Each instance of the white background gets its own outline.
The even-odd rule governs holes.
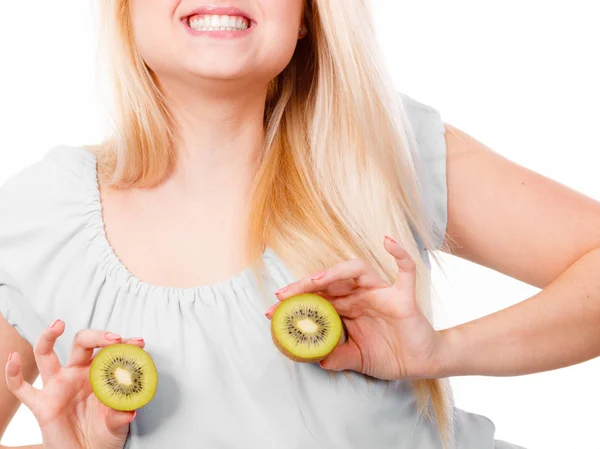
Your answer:
[[[439,109],[445,121],[461,128],[510,159],[557,180],[596,199],[600,199],[598,168],[600,148],[600,30],[593,0],[552,1],[412,0],[372,0],[381,43],[397,89]],[[95,91],[94,62],[95,40],[90,1],[73,0],[1,2],[0,13],[0,183],[28,164],[38,159],[53,145],[95,143],[103,135],[103,103]],[[600,359],[557,371],[514,378],[465,377],[453,379],[457,406],[489,417],[496,423],[497,437],[534,449],[568,449],[600,447],[598,430],[600,390]],[[433,274],[441,296],[440,325],[453,325],[501,309],[537,293],[537,289],[461,259],[445,256],[446,279],[436,267]],[[1,442],[6,445],[32,444],[41,441],[35,422],[28,410],[21,408]]]

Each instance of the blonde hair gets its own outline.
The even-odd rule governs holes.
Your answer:
[[[431,254],[435,248],[431,224],[420,201],[419,186],[413,159],[416,145],[400,98],[387,74],[377,43],[368,0],[308,0],[305,4],[305,21],[309,35],[299,42],[291,62],[269,85],[264,120],[266,144],[253,191],[253,214],[251,226],[252,257],[259,262],[265,246],[272,247],[296,276],[304,276],[348,259],[361,258],[375,267],[384,279],[393,282],[397,268],[394,259],[383,249],[383,235],[392,235],[403,245],[417,265],[417,298],[421,310],[431,320],[430,273],[415,241],[415,233]],[[102,0],[103,40],[110,57],[105,59],[105,71],[114,79],[115,128],[111,137],[94,150],[98,157],[98,170],[115,187],[150,187],[161,183],[172,168],[176,158],[177,127],[152,72],[136,50],[130,16],[129,0]],[[453,439],[452,409],[447,379],[413,380],[421,412],[436,421],[446,446]]]

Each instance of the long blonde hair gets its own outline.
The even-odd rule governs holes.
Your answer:
[[[383,235],[393,235],[416,261],[418,302],[422,311],[431,319],[430,274],[415,239],[415,234],[432,255],[435,247],[431,224],[421,202],[414,161],[416,145],[400,98],[387,73],[376,40],[368,0],[306,0],[304,18],[309,35],[299,42],[291,62],[269,85],[264,120],[266,143],[254,186],[251,231],[252,258],[259,262],[265,246],[272,247],[296,276],[303,276],[352,258],[361,258],[376,268],[384,279],[393,282],[397,268],[393,258],[383,249]],[[161,183],[172,168],[176,157],[177,128],[169,107],[157,85],[153,73],[138,53],[134,40],[128,0],[102,0],[102,41],[109,56],[102,67],[113,79],[115,110],[114,132],[103,144],[94,148],[98,158],[98,169],[114,187],[150,187]],[[436,421],[445,445],[453,440],[452,408],[447,379],[413,380],[421,412]]]

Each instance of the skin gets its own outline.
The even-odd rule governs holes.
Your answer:
[[[112,245],[131,271],[143,279],[151,279],[154,284],[188,287],[222,280],[244,269],[251,261],[240,256],[245,253],[250,201],[248,194],[254,174],[254,163],[263,146],[263,117],[268,82],[287,66],[295,49],[301,24],[302,1],[258,0],[239,3],[258,25],[246,44],[223,43],[212,39],[191,37],[181,24],[179,18],[205,2],[191,1],[133,0],[134,23],[149,23],[138,27],[136,34],[142,56],[151,63],[180,126],[181,135],[176,168],[165,182],[153,189],[114,190],[101,184],[106,228]],[[148,264],[146,260],[167,257],[172,263]],[[203,253],[216,254],[214,258],[201,257]],[[148,240],[156,243],[151,249],[147,244]]]
[[[446,124],[449,220],[447,234],[455,243],[452,253],[543,289],[540,293],[510,308],[451,329],[435,332],[416,308],[414,300],[414,264],[400,246],[387,238],[382,243],[399,266],[396,283],[387,285],[362,261],[346,261],[317,276],[301,279],[277,295],[281,301],[296,293],[315,291],[328,297],[344,318],[349,338],[321,364],[332,371],[347,368],[387,379],[479,374],[492,375],[516,375],[558,368],[587,360],[600,355],[600,278],[600,203],[505,159],[457,128]],[[198,5],[190,1],[134,0],[134,21],[142,53],[156,72],[181,126],[182,139],[178,148],[179,164],[170,178],[155,189],[115,191],[101,185],[107,234],[120,259],[139,277],[155,284],[185,287],[224,280],[248,264],[238,256],[246,245],[247,195],[254,161],[262,142],[262,116],[267,83],[291,58],[301,20],[301,1],[259,0],[248,2],[247,10],[263,28],[253,36],[250,48],[229,47],[192,39],[179,28],[178,15]],[[7,360],[9,351],[19,352],[7,366],[7,373],[20,365],[25,381],[33,382],[39,368],[33,349],[0,317],[0,358]],[[6,384],[0,384],[0,434],[4,431],[19,403]],[[76,400],[60,403],[72,411]],[[64,417],[61,428],[75,429]],[[339,296],[343,288],[355,290],[352,294]],[[152,23],[145,30],[140,23]],[[117,436],[110,444],[122,441]]]

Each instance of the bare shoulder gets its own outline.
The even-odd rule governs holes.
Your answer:
[[[447,241],[451,253],[541,288],[551,282],[571,264],[588,252],[600,246],[600,202],[527,168],[512,162],[462,130],[444,123],[447,157],[448,214]]]

